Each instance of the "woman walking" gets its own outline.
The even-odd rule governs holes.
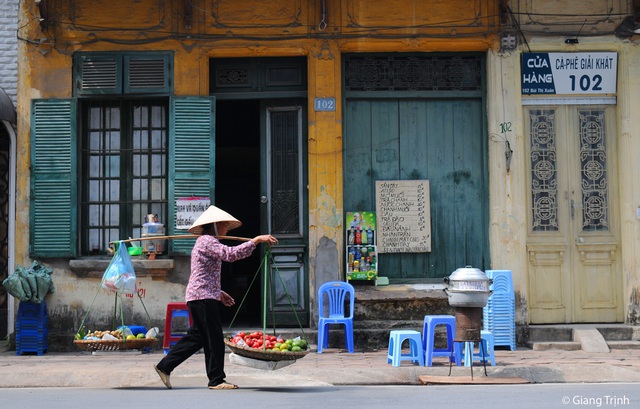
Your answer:
[[[220,307],[225,306],[229,307],[235,304],[235,300],[221,289],[221,270],[222,262],[232,262],[248,257],[256,248],[259,243],[266,243],[271,246],[278,243],[276,238],[270,235],[260,235],[237,246],[227,246],[221,243],[216,236],[224,236],[229,231],[242,226],[241,222],[226,212],[214,206],[210,206],[194,223],[189,229],[190,233],[199,235],[191,254],[191,271],[185,297],[193,322],[186,335],[181,338],[168,353],[154,368],[167,388],[171,390],[170,375],[175,368],[202,348],[204,349],[205,365],[208,378],[208,388],[213,390],[224,389],[237,389],[238,386],[225,381],[224,363],[225,351],[224,337],[220,317]]]

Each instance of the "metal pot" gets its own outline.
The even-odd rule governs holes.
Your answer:
[[[448,287],[443,290],[448,296],[450,305],[456,307],[482,307],[487,306],[488,298],[492,291],[488,287],[492,284],[492,280],[487,277],[485,273],[478,269],[470,266],[456,269],[449,277],[445,277],[444,280]]]

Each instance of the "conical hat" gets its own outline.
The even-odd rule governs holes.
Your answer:
[[[188,230],[191,234],[199,235],[203,234],[203,230],[202,226],[219,222],[228,222],[228,231],[241,227],[242,223],[234,217],[228,213],[212,205],[204,212],[203,212]]]

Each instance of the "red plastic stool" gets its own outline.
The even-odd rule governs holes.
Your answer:
[[[175,344],[185,333],[174,332],[173,327],[173,318],[180,317],[188,318],[189,327],[193,325],[191,314],[186,303],[184,302],[173,302],[167,304],[164,333],[163,344],[164,353],[167,354],[171,346]]]

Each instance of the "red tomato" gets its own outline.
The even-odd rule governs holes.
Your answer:
[[[236,344],[241,340],[242,340],[242,337],[238,336],[237,336],[233,338],[232,341],[232,342]]]
[[[237,337],[238,336],[242,338],[244,338],[246,334],[245,332],[241,332],[237,333]]]

